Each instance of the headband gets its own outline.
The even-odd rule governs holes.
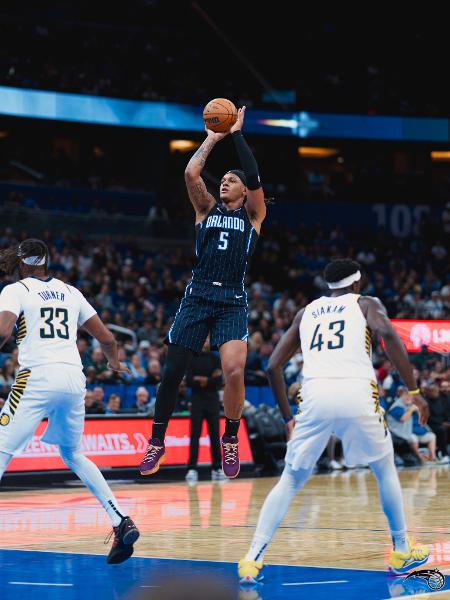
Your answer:
[[[361,273],[358,269],[358,271],[337,282],[327,282],[328,287],[331,289],[339,289],[347,287],[361,279]]]
[[[45,264],[46,262],[46,256],[41,257],[39,256],[29,256],[31,257],[21,258],[22,262],[28,265],[33,266],[40,266]]]

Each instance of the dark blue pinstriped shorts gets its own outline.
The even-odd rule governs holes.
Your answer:
[[[248,314],[246,293],[241,288],[228,288],[217,286],[192,283],[187,286],[185,294],[166,339],[170,343],[186,347],[199,354],[209,333],[210,335],[210,344],[212,349],[216,349],[226,342],[232,340],[248,340]]]

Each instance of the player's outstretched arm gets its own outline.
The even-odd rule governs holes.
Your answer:
[[[232,126],[230,130],[240,161],[242,169],[245,174],[247,182],[247,200],[245,205],[250,219],[259,233],[259,229],[266,215],[266,207],[264,195],[260,180],[258,166],[255,158],[242,133],[243,126],[246,107],[238,108],[238,114],[236,123]]]
[[[98,315],[94,315],[85,322],[83,323],[82,327],[99,342],[102,350],[108,361],[108,367],[113,371],[131,373],[125,364],[120,362],[118,359],[117,343],[113,335],[102,322]]]
[[[419,419],[422,425],[428,420],[429,412],[428,404],[420,395],[407,352],[400,338],[389,320],[386,309],[380,300],[374,297],[360,297],[359,302],[362,310],[370,329],[382,337],[386,348],[386,353],[398,372],[407,387],[412,393],[413,400],[419,409]]]
[[[224,138],[229,133],[216,133],[206,128],[207,137],[191,158],[185,170],[185,180],[190,200],[196,212],[197,218],[203,218],[209,211],[215,203],[214,197],[208,192],[205,184],[201,176],[201,172],[205,165],[208,156],[217,142]]]
[[[282,336],[274,350],[269,360],[267,371],[268,379],[274,395],[279,406],[287,426],[291,423],[291,427],[288,427],[288,434],[293,427],[293,417],[286,391],[286,387],[284,378],[283,367],[299,348],[300,344],[299,326],[305,309],[301,309],[297,314],[288,330]]]

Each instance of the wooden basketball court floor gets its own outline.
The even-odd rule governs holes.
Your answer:
[[[445,588],[433,593],[423,579],[388,576],[386,565],[390,544],[385,520],[380,508],[374,477],[365,469],[315,475],[295,500],[266,554],[263,584],[253,588],[237,587],[236,563],[245,553],[253,533],[261,504],[277,478],[239,479],[222,483],[200,482],[192,487],[185,482],[155,483],[146,479],[139,483],[113,482],[112,486],[122,508],[136,521],[142,536],[135,546],[135,557],[120,565],[110,566],[104,561],[110,546],[102,543],[110,530],[109,519],[93,497],[80,484],[48,489],[8,490],[7,484],[0,487],[0,599],[30,599],[125,599],[141,588],[159,586],[164,578],[196,573],[222,578],[225,585],[235,586],[238,599],[347,598],[381,599],[402,596],[450,598],[450,466],[428,466],[421,469],[405,469],[400,471],[409,529],[422,543],[430,544],[432,551],[428,568],[438,568],[447,578]]]

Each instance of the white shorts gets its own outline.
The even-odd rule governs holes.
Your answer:
[[[85,410],[84,401],[86,379],[80,367],[66,364],[54,364],[20,370],[6,402],[0,414],[0,451],[10,454],[18,454],[25,449],[36,428],[43,419],[48,417],[48,425],[41,439],[47,443],[76,448],[80,446],[84,425]]]
[[[393,452],[392,439],[385,422],[383,411],[379,406],[377,388],[375,383],[365,379],[348,378],[336,379],[314,379],[304,380],[301,390],[301,401],[292,438],[287,445],[286,461],[294,470],[311,468],[316,464],[333,433],[341,440],[347,464],[366,464],[377,460]]]
[[[436,439],[436,435],[431,431],[423,434],[419,435],[412,433],[409,437],[403,438],[404,440],[408,442],[417,444],[418,443],[429,443]]]

